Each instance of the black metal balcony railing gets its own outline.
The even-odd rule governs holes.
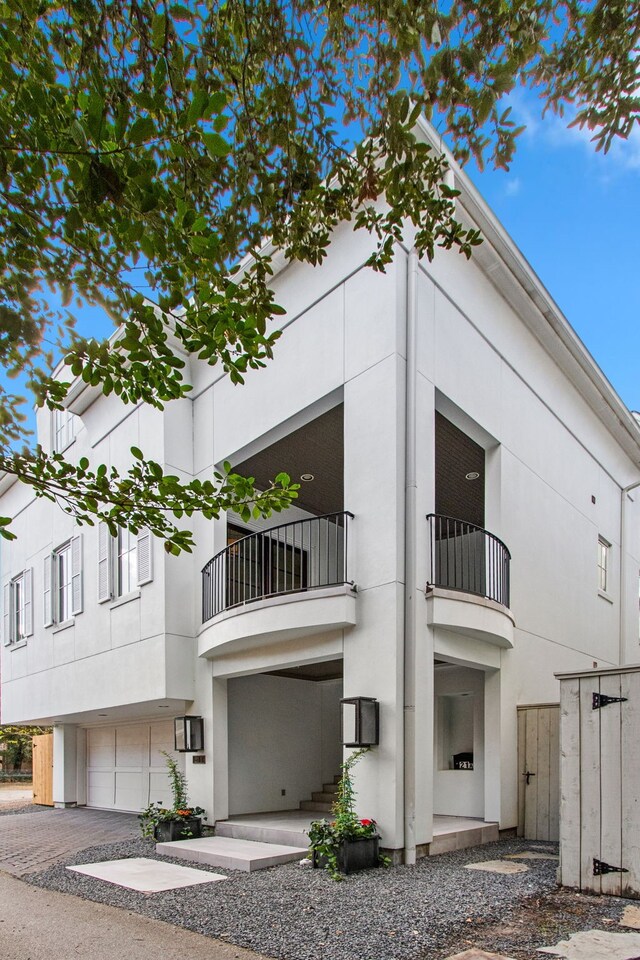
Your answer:
[[[210,560],[202,570],[202,619],[204,623],[221,612],[235,606],[273,596],[350,582],[347,574],[348,520],[354,516],[346,511],[280,525],[244,536],[229,545]]]
[[[431,514],[427,516],[430,532],[430,564],[429,585],[462,591],[491,599],[509,608],[510,590],[510,552],[503,542],[487,531],[473,524],[446,516]]]

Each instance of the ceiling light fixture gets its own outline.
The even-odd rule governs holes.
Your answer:
[[[314,480],[314,475],[310,473],[305,473],[300,476],[300,480],[304,482],[309,482]]]
[[[480,477],[480,473],[475,471],[471,471],[473,472],[470,472],[465,475],[465,479],[471,481],[476,480]]]

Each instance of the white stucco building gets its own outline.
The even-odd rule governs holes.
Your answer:
[[[378,821],[384,845],[411,860],[431,843],[435,815],[474,818],[506,828],[517,826],[524,759],[518,756],[518,707],[557,704],[560,694],[554,674],[638,661],[639,490],[629,489],[640,480],[640,428],[465,175],[457,171],[460,216],[480,227],[486,240],[470,260],[441,250],[432,263],[418,262],[407,243],[383,276],[364,267],[372,240],[347,225],[337,230],[323,267],[278,264],[275,299],[288,310],[274,360],[237,388],[219,371],[190,358],[185,374],[193,393],[160,411],[125,405],[79,383],[72,389],[68,417],[38,414],[39,443],[97,463],[126,467],[133,444],[182,477],[206,477],[224,460],[265,482],[283,469],[302,481],[298,506],[268,521],[194,520],[197,551],[173,558],[147,536],[110,538],[102,528],[78,528],[62,511],[5,477],[1,484],[0,514],[13,516],[17,541],[3,545],[2,722],[55,723],[54,801],[134,811],[166,793],[160,749],[172,747],[172,717],[185,714],[204,717],[204,764],[184,754],[192,801],[205,807],[210,821],[296,808],[333,779],[342,758],[339,699],[374,696],[380,703],[380,739],[357,771],[358,810]],[[557,796],[551,775],[544,816],[557,826]]]

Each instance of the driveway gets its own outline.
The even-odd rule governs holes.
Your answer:
[[[136,815],[81,808],[51,809],[10,814],[0,817],[0,869],[17,877],[44,869],[87,847],[136,839],[140,837],[139,823]]]
[[[261,960],[257,954],[156,920],[102,904],[97,904],[72,896],[31,887],[0,872],[0,956],[5,960],[125,960],[235,960]]]

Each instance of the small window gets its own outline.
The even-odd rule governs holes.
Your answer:
[[[598,542],[598,589],[607,594],[609,587],[609,571],[610,545],[604,538],[599,537]]]
[[[75,437],[75,416],[67,410],[61,410],[57,409],[53,411],[53,448],[55,452],[62,452],[72,443]]]
[[[69,543],[57,549],[54,554],[54,576],[55,592],[54,615],[56,622],[64,622],[71,617],[72,600],[71,557],[71,544]]]
[[[124,596],[134,590],[137,585],[137,536],[127,529],[119,528],[117,537],[115,582],[116,586],[116,597]]]
[[[24,640],[33,633],[32,608],[32,570],[30,567],[11,579],[4,587],[4,618],[3,628],[5,645],[16,643]]]
[[[82,612],[83,606],[82,537],[78,535],[58,547],[49,555],[44,558],[43,593],[43,603],[44,625],[49,626],[55,623],[62,623]]]

